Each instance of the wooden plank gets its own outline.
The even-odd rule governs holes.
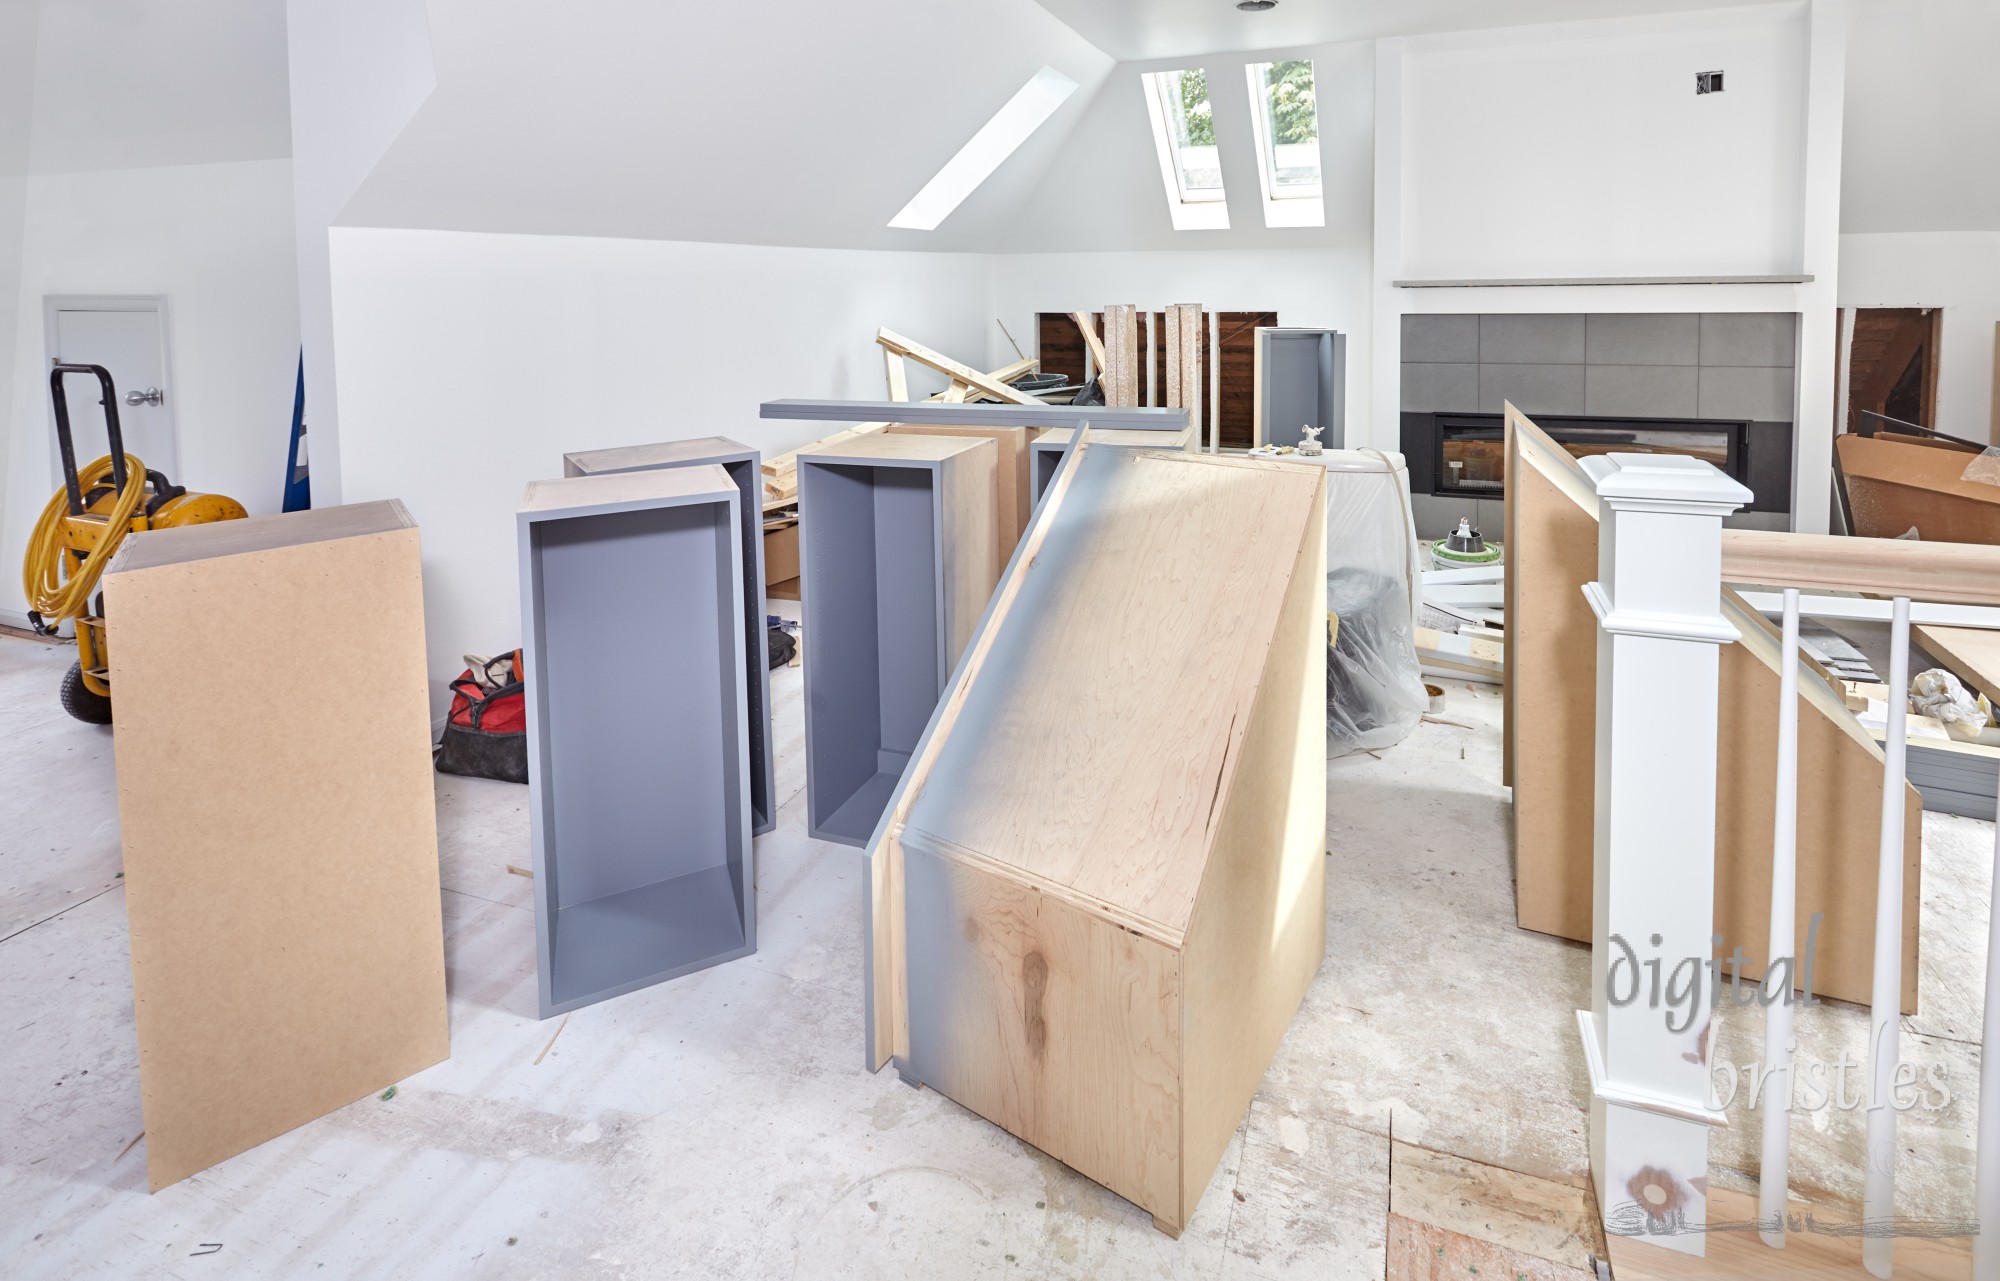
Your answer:
[[[1753,1230],[1716,1231],[1719,1224],[1749,1225],[1759,1217],[1756,1196],[1710,1185],[1706,1194],[1710,1230],[1704,1237],[1706,1257],[1692,1256],[1637,1237],[1609,1236],[1606,1243],[1616,1281],[1736,1281],[1753,1276],[1761,1281],[1864,1281],[1870,1275],[1861,1264],[1862,1236],[1808,1231],[1788,1232],[1783,1251],[1771,1250]],[[1898,1281],[1972,1281],[1971,1255],[1961,1239],[1943,1240],[1906,1235],[1894,1245],[1894,1275]],[[1852,1228],[1861,1217],[1857,1211],[1822,1207],[1792,1200],[1786,1216],[1806,1225],[1808,1218],[1823,1226]]]
[[[888,428],[889,434],[925,434],[994,440],[998,452],[995,469],[996,564],[994,576],[995,582],[1019,541],[1027,525],[1032,505],[1028,427],[972,427],[914,424],[896,424]]]
[[[1591,1257],[1603,1254],[1602,1233],[1595,1200],[1587,1186],[1560,1183],[1397,1141],[1392,1145],[1390,1205],[1395,1215],[1481,1239],[1531,1257],[1578,1269],[1589,1269]]]
[[[1925,601],[1979,605],[2000,605],[2000,546],[1876,538],[1850,538],[1726,528],[1723,532],[1723,572],[1726,582],[1834,591],[1857,591],[1880,596],[1908,595]]]
[[[1182,1149],[1181,1227],[1198,1203],[1325,955],[1325,897],[1327,796],[1324,697],[1327,676],[1325,503],[1321,500],[1293,550],[1290,582],[1250,712],[1219,785],[1226,798],[1186,939]]]
[[[1591,939],[1596,740],[1597,622],[1580,588],[1597,577],[1596,496],[1576,460],[1509,406],[1507,617],[1536,619],[1536,627],[1508,627],[1505,653],[1517,873],[1517,921],[1522,927],[1586,943]],[[1798,939],[1807,939],[1812,912],[1826,914],[1817,936],[1816,990],[1823,995],[1866,1004],[1872,987],[1872,945],[1882,753],[1832,690],[1810,678],[1800,683]],[[1744,975],[1761,975],[1768,934],[1770,842],[1776,755],[1777,648],[1765,626],[1740,604],[1724,598],[1721,607],[1743,638],[1720,651],[1715,928],[1753,959]],[[1905,946],[1916,947],[1921,803],[1913,787],[1906,794]],[[1913,952],[1905,965],[1904,1009],[1916,1009]],[[1870,540],[1820,538],[1817,542],[1851,544]],[[1725,569],[1731,535],[1746,531],[1725,531]]]
[[[1390,1213],[1386,1238],[1386,1281],[1465,1281],[1469,1278],[1488,1277],[1508,1281],[1597,1281],[1597,1271],[1558,1264],[1476,1237]]]
[[[884,348],[883,355],[888,399],[903,402],[909,400],[905,362],[903,357],[894,351]]]
[[[1070,313],[1095,364],[1095,368],[1101,376],[1106,366],[1106,351],[1104,342],[1093,319],[1083,311]]]
[[[1916,626],[1913,633],[1918,644],[1973,690],[1987,695],[1990,700],[2000,700],[2000,632],[1975,628],[1932,626]]]
[[[1164,379],[1165,387],[1163,404],[1168,407],[1180,407],[1184,406],[1182,374],[1182,339],[1181,314],[1178,306],[1169,307],[1163,318],[1165,349],[1165,364],[1168,376]]]
[[[267,517],[253,530],[231,529],[250,520],[132,535],[103,579],[118,722],[114,744],[149,1185],[155,1191],[442,1061],[449,1054],[419,534],[399,503],[387,502]],[[313,673],[313,715],[334,732],[301,732],[299,680]],[[354,516],[374,518],[372,533],[340,528]]]
[[[1105,401],[1108,406],[1136,406],[1140,404],[1140,356],[1135,305],[1130,304],[1112,304],[1105,309],[1104,317],[1106,357]]]
[[[1847,490],[1855,534],[1874,539],[1898,539],[1914,528],[1925,542],[2000,544],[2000,485],[1965,479],[1963,474],[1978,455],[1933,443],[1883,435],[1871,438],[1848,434],[1835,439],[1837,457]]]
[[[875,339],[888,351],[913,360],[1002,402],[1039,406],[1040,401],[994,377],[954,360],[885,328],[880,328]]]

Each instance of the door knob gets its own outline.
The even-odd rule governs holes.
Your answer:
[[[163,393],[158,387],[149,387],[143,390],[136,390],[128,391],[124,399],[127,405],[135,407],[143,404],[157,407],[163,403]]]

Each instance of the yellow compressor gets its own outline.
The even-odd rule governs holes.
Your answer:
[[[95,589],[103,571],[127,532],[176,527],[247,517],[245,507],[229,497],[189,492],[124,451],[113,378],[104,366],[60,363],[51,370],[50,381],[64,485],[46,505],[29,541],[24,567],[24,586],[34,627],[45,634],[54,634],[64,620],[74,620],[79,659],[64,676],[60,698],[66,711],[85,723],[108,724],[112,720],[103,598]],[[92,374],[99,382],[110,453],[78,471],[63,382],[66,374]]]

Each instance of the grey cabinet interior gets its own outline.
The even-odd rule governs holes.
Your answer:
[[[998,452],[989,439],[883,435],[798,453],[809,834],[818,839],[864,847],[926,725],[963,642],[993,583],[992,472]]]
[[[749,802],[748,702],[739,488],[721,466],[707,465],[535,482],[517,515],[522,592],[541,1014],[543,1018],[755,951],[755,909]]]
[[[722,466],[737,487],[741,497],[739,518],[744,585],[745,645],[749,687],[748,731],[751,768],[752,833],[761,835],[775,828],[776,804],[770,708],[762,522],[762,478],[760,453],[727,437],[706,437],[680,441],[565,453],[564,477],[713,464]]]
[[[1261,445],[1298,445],[1303,438],[1302,425],[1321,428],[1320,444],[1327,449],[1344,448],[1345,363],[1346,337],[1332,329],[1262,327],[1256,330],[1254,385],[1254,441]]]

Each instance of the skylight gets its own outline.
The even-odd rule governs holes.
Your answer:
[[[1165,191],[1175,229],[1226,229],[1229,224],[1209,93],[1204,68],[1187,68],[1142,74],[1142,81],[1157,148]]]
[[[1267,227],[1324,226],[1319,138],[1313,65],[1310,59],[1251,64],[1246,67]]]
[[[889,222],[889,227],[932,231],[1074,93],[1078,83],[1045,65],[987,122]]]

